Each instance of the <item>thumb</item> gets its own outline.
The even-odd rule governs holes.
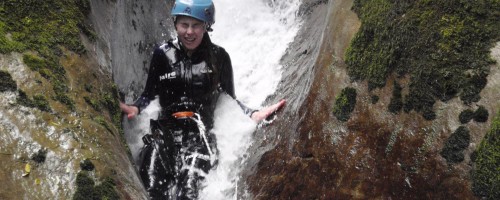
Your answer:
[[[130,119],[134,118],[136,115],[138,111],[136,107],[134,106],[130,106],[122,102],[120,102],[119,106],[123,113],[127,114],[127,118]]]

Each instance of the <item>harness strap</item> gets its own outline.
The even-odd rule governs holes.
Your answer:
[[[181,119],[193,117],[195,114],[194,112],[188,111],[183,111],[179,112],[176,112],[171,115],[177,119]]]
[[[203,139],[206,145],[206,147],[208,151],[210,159],[210,163],[212,166],[215,162],[215,156],[210,147],[206,133],[205,127],[201,119],[201,117],[199,114],[195,113],[194,115],[197,117],[191,117],[197,124],[199,129],[199,133]]]

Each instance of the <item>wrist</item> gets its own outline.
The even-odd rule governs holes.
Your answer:
[[[254,110],[250,113],[249,117],[252,118],[254,114],[255,113],[259,111],[260,110]]]

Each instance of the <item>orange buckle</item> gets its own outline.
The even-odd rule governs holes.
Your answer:
[[[180,118],[184,118],[193,117],[195,113],[190,111],[180,111],[182,112],[177,112],[172,114],[172,116],[178,119]]]

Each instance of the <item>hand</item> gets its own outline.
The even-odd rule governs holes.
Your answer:
[[[119,106],[123,113],[127,114],[127,118],[130,119],[134,118],[137,114],[138,114],[139,110],[136,106],[132,106],[125,104],[121,102],[120,101]]]
[[[273,105],[266,107],[256,112],[255,112],[251,115],[251,119],[258,123],[273,114],[277,111],[281,109],[285,105],[286,101],[284,98],[277,103]]]

